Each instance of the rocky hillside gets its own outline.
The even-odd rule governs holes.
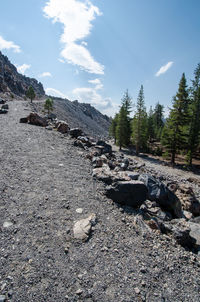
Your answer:
[[[59,120],[63,120],[67,122],[71,128],[76,127],[82,129],[85,133],[94,137],[108,137],[108,131],[110,124],[110,120],[108,116],[104,115],[92,106],[89,104],[83,103],[79,103],[77,100],[72,102],[66,99],[54,98],[54,112]],[[43,110],[43,102],[38,102],[33,105],[37,112]]]
[[[9,60],[9,59],[0,52],[0,92],[10,92],[17,95],[18,96],[24,96],[29,86],[33,87],[37,97],[45,96],[45,92],[42,84],[35,79],[27,77],[19,73],[18,72],[16,68]]]

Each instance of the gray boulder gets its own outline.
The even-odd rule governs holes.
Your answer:
[[[198,223],[188,222],[190,229],[190,236],[196,240],[196,243],[195,244],[197,249],[200,250],[200,225]]]
[[[0,114],[4,114],[8,113],[8,110],[4,109],[0,109]]]
[[[22,123],[28,123],[28,118],[27,117],[23,117],[22,119],[21,117],[19,122]]]
[[[1,109],[5,109],[8,110],[9,108],[8,104],[3,104],[1,107]]]
[[[112,186],[107,186],[106,189],[106,196],[116,202],[123,205],[127,205],[135,208],[140,207],[143,202],[147,199],[147,192],[148,194],[147,188],[142,182],[136,181],[120,181],[122,182],[118,182]]]
[[[81,129],[77,128],[73,128],[69,130],[71,131],[69,132],[72,138],[76,138],[77,139],[80,135],[81,137],[83,133]]]
[[[163,183],[157,180],[153,177],[147,174],[143,174],[139,176],[138,180],[143,182],[146,186],[148,190],[148,199],[152,201],[156,201],[163,209],[170,212],[173,216],[177,217],[181,217],[183,216],[181,203],[174,193],[169,190]]]
[[[108,144],[104,141],[103,140],[99,140],[96,144],[97,149],[99,146],[103,148],[100,149],[102,150],[102,154],[107,153],[112,154],[112,146]]]
[[[63,121],[59,123],[57,127],[57,131],[63,134],[68,133],[69,129],[69,127],[67,123]]]

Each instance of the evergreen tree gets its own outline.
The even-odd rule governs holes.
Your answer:
[[[30,86],[27,91],[26,93],[26,97],[30,98],[32,104],[32,101],[35,97],[36,96],[34,90],[32,86]]]
[[[161,137],[161,135],[163,128],[164,124],[163,120],[164,118],[163,116],[164,106],[159,104],[159,102],[158,102],[155,107],[153,117],[154,136],[155,139],[159,141],[160,141]]]
[[[53,110],[53,100],[50,98],[49,98],[47,99],[46,100],[44,104],[44,108],[47,112],[49,116],[50,112],[54,111]]]
[[[148,139],[150,143],[151,143],[154,138],[155,138],[154,123],[154,115],[153,110],[151,105],[150,108],[148,115]]]
[[[116,143],[116,127],[117,129],[118,118],[119,114],[118,113],[114,115],[116,116],[112,119],[110,129],[109,127],[109,132],[110,136],[114,138],[115,145]]]
[[[147,127],[147,116],[146,109],[144,103],[144,95],[143,86],[142,84],[137,100],[137,105],[136,113],[133,119],[132,124],[132,133],[133,143],[135,144],[136,148],[136,155],[139,155],[140,149],[143,148],[143,149],[146,147],[147,143],[147,138],[148,134]]]
[[[130,118],[130,114],[131,110],[130,110],[132,105],[131,98],[129,95],[128,91],[127,89],[123,96],[119,113],[117,117],[116,134],[116,142],[118,146],[119,144],[120,151],[122,146],[128,146],[130,142],[131,131]]]
[[[192,82],[192,86],[190,89],[190,96],[189,117],[189,127],[188,146],[188,150],[187,159],[189,164],[192,165],[192,160],[197,149],[199,144],[200,137],[200,63],[199,63],[194,73],[194,79]]]
[[[168,118],[163,131],[162,142],[163,144],[171,154],[171,163],[174,164],[175,162],[175,157],[178,151],[183,150],[181,149],[185,148],[186,142],[186,128],[188,108],[188,94],[185,75],[184,72],[180,81],[178,91],[176,95],[173,99],[173,106],[170,112],[169,118]]]

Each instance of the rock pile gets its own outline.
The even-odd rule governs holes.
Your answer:
[[[42,126],[49,130],[54,129],[65,135],[70,135],[74,140],[73,145],[78,147],[86,152],[86,158],[90,160],[93,167],[93,177],[95,181],[102,181],[105,185],[105,195],[110,199],[117,203],[121,207],[132,207],[136,212],[136,223],[139,223],[141,227],[153,231],[160,232],[160,234],[166,234],[174,238],[178,244],[195,252],[200,252],[200,220],[193,220],[200,215],[200,203],[197,199],[191,187],[186,185],[180,184],[170,181],[163,183],[160,178],[153,177],[146,168],[144,164],[139,163],[136,161],[113,152],[111,146],[102,140],[95,141],[94,139],[85,135],[81,129],[77,128],[70,129],[67,123],[63,121],[58,121],[54,115],[54,118],[42,117],[35,113],[30,113],[28,117],[19,119],[21,123],[27,122],[31,124]],[[74,230],[75,238],[81,237],[83,240],[88,238],[91,225],[88,221],[84,220],[77,224]],[[76,228],[81,229],[83,225],[86,230],[80,235]]]

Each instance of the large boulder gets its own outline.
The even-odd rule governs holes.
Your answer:
[[[59,123],[57,127],[57,131],[63,134],[68,133],[70,128],[69,127],[67,123],[63,121]]]
[[[200,203],[197,199],[193,191],[192,187],[185,184],[178,184],[176,187],[175,193],[181,202],[183,210],[191,212],[194,216],[199,216],[200,214]],[[173,185],[170,185],[170,189],[171,187]]]
[[[190,236],[196,240],[195,247],[196,245],[196,249],[200,251],[200,224],[191,222],[188,222],[190,229]]]
[[[36,113],[30,113],[28,117],[27,118],[29,123],[33,125],[39,126],[46,127],[48,124],[47,120],[43,117],[40,116]]]
[[[103,166],[98,168],[94,168],[93,171],[93,178],[103,182],[108,185],[112,185],[110,184],[115,183],[118,181],[130,181],[130,179],[125,172],[119,172],[111,171],[108,165],[107,164],[103,164]]]
[[[103,140],[99,140],[96,144],[95,148],[96,147],[97,148],[101,147],[101,152],[102,154],[107,153],[112,154],[112,146],[108,144],[104,141]]]
[[[175,194],[171,191],[161,182],[157,180],[153,177],[147,174],[143,174],[139,176],[138,180],[143,182],[146,186],[148,190],[148,199],[152,201],[156,201],[161,207],[163,209],[169,212],[174,216],[179,218],[183,216],[181,203],[180,201]]]
[[[69,130],[71,131],[69,132],[72,138],[76,138],[77,139],[80,135],[81,137],[83,133],[81,129],[77,128],[73,128]]]
[[[127,205],[135,208],[140,207],[143,202],[147,199],[147,192],[148,194],[147,187],[142,182],[138,181],[121,181],[116,183],[112,186],[107,186],[106,189],[106,196],[116,202],[123,205]]]

